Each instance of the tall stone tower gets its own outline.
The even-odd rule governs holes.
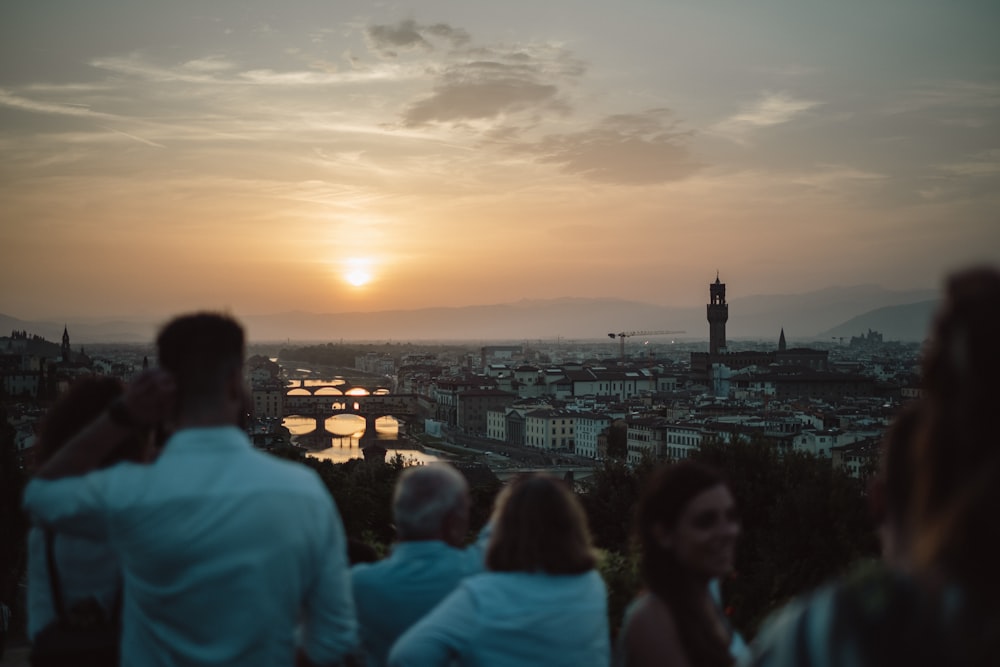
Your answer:
[[[710,346],[709,351],[711,355],[726,353],[726,323],[728,319],[728,306],[725,295],[726,285],[721,283],[717,272],[716,281],[710,285],[710,302],[707,306],[707,318],[710,325]]]

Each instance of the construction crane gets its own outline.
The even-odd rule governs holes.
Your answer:
[[[608,337],[612,339],[619,338],[620,344],[620,360],[625,362],[625,339],[629,337],[638,336],[668,335],[673,334],[682,334],[687,332],[683,331],[664,330],[662,331],[639,331],[608,333]]]

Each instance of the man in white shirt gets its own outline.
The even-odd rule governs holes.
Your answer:
[[[122,665],[261,665],[337,665],[355,652],[357,631],[342,523],[332,499],[318,476],[307,468],[254,450],[239,425],[245,407],[242,371],[244,344],[242,327],[227,316],[198,314],[176,318],[157,337],[160,369],[146,373],[130,386],[124,397],[47,462],[26,489],[24,505],[35,521],[63,532],[108,541],[121,557],[125,580],[121,658]],[[150,426],[166,419],[174,432],[152,465],[123,464],[99,471],[94,468],[132,429]]]

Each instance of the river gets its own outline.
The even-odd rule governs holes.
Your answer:
[[[365,419],[357,415],[344,414],[331,417],[325,421],[326,433],[316,430],[316,420],[306,417],[285,417],[281,423],[289,430],[292,442],[310,450],[308,455],[318,459],[340,463],[364,456],[360,447],[360,440],[366,429]],[[387,450],[386,460],[390,459],[398,453],[406,460],[418,463],[438,462],[438,457],[419,450],[393,447],[397,443],[399,424],[395,418],[388,416],[376,420],[376,440],[385,441],[384,446]],[[289,380],[290,394],[295,394],[298,387],[301,393],[309,393],[301,387],[322,387],[314,395],[329,395],[333,401],[340,396],[362,396],[369,395],[368,391],[359,387],[352,388],[345,393],[336,387],[346,383],[343,378],[338,377],[331,380]],[[388,394],[388,390],[378,390],[376,394]]]

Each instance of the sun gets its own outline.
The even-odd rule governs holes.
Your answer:
[[[362,286],[368,283],[371,279],[370,273],[360,269],[353,269],[344,276],[348,283],[356,287]]]
[[[342,276],[347,283],[355,287],[361,287],[371,282],[373,275],[371,268],[372,264],[372,260],[368,258],[355,258],[346,259],[344,270]]]

